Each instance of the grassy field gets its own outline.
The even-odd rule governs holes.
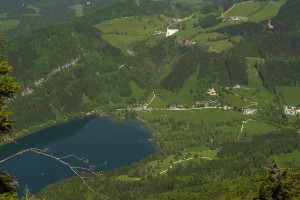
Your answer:
[[[0,19],[6,18],[8,14],[9,13],[0,13]]]
[[[131,55],[135,52],[129,52],[128,45],[134,42],[141,41],[148,39],[150,46],[155,44],[164,36],[160,35],[156,36],[152,36],[154,31],[163,29],[167,27],[168,22],[171,18],[166,17],[162,16],[153,16],[149,17],[129,17],[119,18],[111,20],[108,20],[96,25],[97,28],[104,32],[103,37],[109,43],[118,48],[126,55]]]
[[[170,91],[164,89],[160,90],[153,102],[149,105],[149,107],[156,108],[163,108],[172,103],[186,105],[184,106],[190,107],[194,104],[196,100],[194,96],[195,94],[197,82],[197,74],[195,73],[189,77],[186,81],[182,88],[176,93],[174,93]]]
[[[180,164],[186,165],[189,163],[188,162],[197,160],[201,159],[210,160],[216,159],[218,151],[219,150],[210,150],[209,148],[202,146],[197,146],[193,147],[189,147],[179,153],[181,155],[179,156],[171,155],[166,157],[164,159],[151,161],[147,163],[147,168],[154,174],[159,174],[170,169],[174,166]]]
[[[281,154],[276,156],[277,159],[283,162],[292,161],[300,162],[300,150],[298,150],[291,153],[289,153]]]
[[[284,103],[291,106],[295,106],[300,105],[300,87],[284,86],[281,86],[277,87],[277,89],[282,95]]]
[[[218,151],[219,150],[212,150],[206,147],[202,146],[192,146],[194,147],[189,147],[184,150],[186,152],[192,153],[194,154],[192,155],[197,154],[201,157],[207,157],[211,159],[216,159]]]
[[[248,122],[244,124],[243,134],[246,136],[250,136],[257,135],[270,132],[278,130],[277,129],[277,128],[270,124],[265,122],[259,121],[248,121]]]
[[[179,37],[181,37],[185,39],[189,39],[198,35],[198,34],[202,34],[204,30],[204,29],[200,27],[196,27],[194,28],[190,28],[183,31],[179,31],[179,32],[175,34]]]
[[[248,17],[248,21],[255,22],[259,22],[270,19],[278,14],[278,12],[280,8],[286,1],[287,0],[279,0],[277,1],[270,1],[257,12]]]
[[[240,108],[242,108],[249,105],[250,103],[247,102],[239,97],[236,96],[231,94],[227,94],[229,95],[225,95],[224,100],[226,103],[226,104]]]
[[[224,15],[225,17],[240,16],[246,17],[252,14],[257,12],[263,5],[262,3],[251,1],[246,1],[248,2],[244,2],[236,4],[233,8]]]
[[[4,21],[0,21],[0,32],[5,31],[7,30],[18,26],[20,22],[19,20],[2,20]]]
[[[177,3],[183,3],[187,4],[196,5],[200,4],[204,1],[202,0],[172,0],[172,2]]]
[[[210,42],[206,42],[205,44],[212,48],[214,50],[218,52],[222,52],[222,51],[230,49],[230,48],[234,46],[233,45],[231,42],[230,43],[228,39],[224,39],[226,40],[222,40]]]
[[[225,133],[240,133],[240,127],[241,129],[240,125],[228,126],[230,125],[222,125],[224,126],[220,126],[216,128],[218,131]]]
[[[129,85],[134,95],[137,99],[142,99],[140,98],[144,97],[144,90],[143,90],[137,85],[135,81],[129,81]]]
[[[159,30],[167,27],[169,18],[157,16],[153,16],[149,17],[131,17],[117,18],[112,20],[108,20],[96,25],[96,27],[105,33],[114,33],[118,32],[120,34],[135,34],[133,35],[142,34],[152,34],[155,30]]]
[[[115,178],[118,180],[123,181],[137,181],[141,179],[140,177],[131,177],[127,175],[121,175]]]
[[[235,44],[239,43],[243,37],[239,35],[240,36],[231,37],[229,41]]]
[[[220,40],[225,38],[226,36],[220,33],[214,32],[210,32],[212,33],[206,33],[200,34],[195,37],[192,38],[193,41],[200,42],[206,42],[212,40]]]
[[[104,40],[105,40],[112,45],[118,48],[126,55],[128,55],[128,46],[129,44],[134,42],[146,40],[148,37],[149,39],[149,35],[125,35],[107,34],[103,34],[102,36]]]
[[[175,120],[183,120],[183,121],[191,123],[196,124],[203,122],[209,122],[226,121],[235,118],[243,118],[243,117],[242,113],[226,111],[219,109],[200,109],[198,110],[178,110],[166,111],[168,110],[162,111],[153,111],[149,113],[143,112],[138,113],[141,117],[146,119],[163,118],[171,118]]]
[[[32,4],[29,4],[25,6],[27,7],[25,8],[33,10],[36,14],[39,14],[41,11],[42,10],[38,7]]]
[[[70,9],[75,13],[76,17],[80,17],[84,15],[83,9],[84,11],[84,6],[82,5],[77,4],[73,6],[69,6],[69,10]]]
[[[192,19],[188,19],[182,22],[183,23],[185,24],[185,28],[188,29],[190,29],[194,27],[194,24],[198,22],[198,20],[194,18],[190,18]]]
[[[248,58],[247,61],[248,66],[247,70],[248,76],[248,81],[249,79],[248,85],[239,89],[234,89],[233,92],[241,96],[242,96],[248,100],[253,102],[257,102],[260,105],[265,105],[272,104],[275,97],[272,93],[271,93],[264,87],[261,79],[257,71],[254,67],[254,64],[264,62],[264,60],[260,59]]]

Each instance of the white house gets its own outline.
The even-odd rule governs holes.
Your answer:
[[[167,29],[166,37],[170,36],[178,32],[180,30],[176,29]]]

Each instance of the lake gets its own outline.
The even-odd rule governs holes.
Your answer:
[[[136,121],[114,120],[102,117],[88,117],[70,122],[65,124],[56,125],[34,133],[17,140],[17,144],[11,143],[0,147],[0,158],[1,160],[21,150],[31,148],[50,148],[54,155],[58,157],[63,157],[71,154],[89,159],[90,163],[98,165],[97,170],[100,171],[116,168],[128,165],[145,157],[155,152],[155,147],[149,140],[151,136],[151,130],[144,125]],[[33,193],[39,192],[44,187],[59,180],[74,176],[69,168],[53,159],[33,153],[26,153],[0,165],[0,169],[6,171],[17,179],[19,183],[18,192],[20,196],[27,185]],[[68,159],[67,161],[77,166],[83,166],[76,159]],[[105,163],[107,164],[98,166]]]

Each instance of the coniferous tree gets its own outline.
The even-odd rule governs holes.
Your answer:
[[[264,200],[285,200],[299,198],[300,196],[299,177],[299,173],[297,174],[293,173],[285,168],[281,165],[275,160],[274,159],[270,167],[268,167],[266,172],[262,178],[262,183],[259,189],[259,198],[257,199]]]
[[[7,62],[4,55],[0,54],[0,141],[3,141],[6,135],[11,134],[13,126],[13,122],[9,120],[8,116],[12,113],[7,110],[7,105],[9,101],[13,98],[15,93],[19,92],[20,89],[18,83],[14,81],[14,77],[9,74],[12,72],[12,68]],[[17,183],[7,173],[0,171],[0,199],[12,199],[16,198],[16,189]],[[3,42],[3,38],[0,34],[0,47],[2,47]]]
[[[0,141],[2,141],[4,136],[11,133],[13,125],[13,122],[9,120],[8,116],[12,113],[11,112],[7,110],[7,105],[10,100],[14,97],[15,93],[19,92],[20,88],[18,83],[14,81],[14,77],[9,74],[12,72],[12,66],[9,65],[4,55],[0,54]],[[2,49],[3,40],[1,34],[0,37],[0,46]]]

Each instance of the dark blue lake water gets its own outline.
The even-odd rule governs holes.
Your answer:
[[[149,140],[151,136],[151,131],[147,127],[140,123],[131,121],[112,120],[112,119],[96,117],[90,117],[55,126],[37,132],[17,140],[17,144],[12,143],[0,147],[0,160],[21,150],[33,147],[40,148],[50,148],[55,156],[61,157],[73,154],[79,157],[83,157],[88,158],[91,163],[97,164],[106,163],[106,165],[96,168],[99,171],[116,168],[128,165],[145,157],[155,152],[155,148]],[[59,180],[74,176],[74,174],[64,165],[50,158],[32,153],[27,153],[15,158],[0,165],[0,170],[6,171],[17,179],[20,185],[18,192],[22,194],[26,185],[28,186],[33,193],[40,191],[44,187]],[[70,158],[69,162],[79,165],[76,160]]]

